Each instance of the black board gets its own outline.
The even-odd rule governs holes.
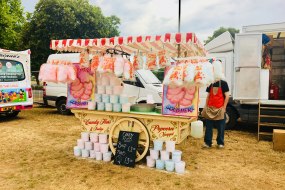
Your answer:
[[[133,167],[135,166],[136,152],[138,144],[139,137],[139,133],[126,131],[120,131],[116,150],[114,160],[114,164],[119,165],[123,165],[129,167]]]

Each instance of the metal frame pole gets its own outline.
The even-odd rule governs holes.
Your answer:
[[[179,4],[178,8],[179,6],[178,11],[178,33],[180,33],[180,27],[181,13],[181,0],[179,0]],[[180,56],[180,50],[181,52],[180,48],[180,44],[178,44],[178,59]]]

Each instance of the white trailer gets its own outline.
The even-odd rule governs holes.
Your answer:
[[[231,39],[228,32],[221,35],[210,42],[205,47],[210,54],[209,57],[215,57],[221,60],[224,64],[226,79],[229,85],[231,94],[232,95],[227,110],[227,127],[231,128],[235,126],[238,116],[244,121],[258,121],[258,102],[261,101],[268,104],[281,105],[285,105],[285,26],[285,22],[283,23],[279,23],[259,25],[244,26],[241,33],[235,35],[235,40]],[[262,47],[262,34],[265,34],[271,37],[272,45],[272,66],[271,70],[263,69],[262,64]],[[270,80],[279,85],[279,100],[269,100],[269,85]],[[205,97],[201,94],[201,100]]]

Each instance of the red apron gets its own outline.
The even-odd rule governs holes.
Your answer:
[[[209,99],[208,103],[208,107],[211,107],[220,108],[224,106],[224,98],[221,86],[221,82],[218,88],[218,91],[216,95],[214,95],[213,90],[213,88],[215,87],[211,86]]]

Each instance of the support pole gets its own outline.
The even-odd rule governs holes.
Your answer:
[[[179,8],[178,13],[178,33],[180,33],[180,25],[181,11],[181,0],[179,0],[179,6],[178,10]],[[178,44],[178,59],[180,56],[180,50],[181,52],[180,48],[180,44]]]

